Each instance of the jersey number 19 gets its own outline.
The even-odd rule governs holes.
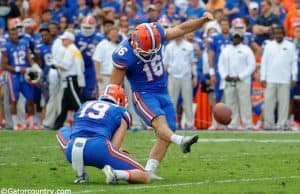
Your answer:
[[[110,106],[107,104],[99,102],[97,102],[91,101],[93,102],[89,102],[86,104],[85,105],[80,112],[79,118],[86,117],[93,119],[100,119],[104,117],[106,112],[109,108]]]

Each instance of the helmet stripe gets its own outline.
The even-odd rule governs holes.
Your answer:
[[[106,86],[104,91],[103,95],[108,95],[108,92],[110,87],[108,86]]]
[[[145,23],[145,25],[148,31],[150,32],[152,44],[152,49],[155,49],[155,38],[153,30],[150,25],[149,23]]]

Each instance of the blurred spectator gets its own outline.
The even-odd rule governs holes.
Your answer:
[[[300,0],[295,0],[295,6],[290,9],[288,13],[285,20],[285,26],[287,33],[288,36],[290,37],[294,37],[295,27],[300,25]]]
[[[44,24],[50,25],[50,24],[52,21],[52,11],[49,9],[45,9],[42,14],[41,19],[41,23]]]
[[[280,19],[280,23],[283,24],[285,20],[286,14],[286,12],[281,2],[281,0],[272,0],[272,13],[273,13],[279,17]]]
[[[188,0],[174,0],[174,4],[175,4],[178,9],[179,7],[179,13],[180,17],[185,17],[185,14],[187,9],[189,5],[189,4]]]
[[[178,17],[180,16],[176,13],[176,7],[174,3],[170,3],[166,5],[166,13],[161,16],[161,18],[164,18],[171,24],[175,22],[179,22],[182,20]]]
[[[76,25],[79,25],[83,17],[87,16],[90,12],[90,10],[86,3],[86,0],[77,0],[78,7],[74,14],[73,15],[73,20]]]
[[[276,25],[280,26],[280,21],[279,17],[272,13],[272,9],[271,11],[272,5],[271,0],[262,0],[261,5],[261,15],[259,15],[256,21],[256,23],[253,27],[253,32],[256,36],[256,42],[260,45],[261,45],[265,42],[264,41],[270,38],[270,33],[272,25]]]
[[[20,41],[19,34],[17,27],[21,21],[17,18],[9,20],[8,26],[9,30],[9,36],[10,40],[6,42],[2,50],[2,66],[4,70],[10,72],[9,79],[10,96],[10,110],[12,115],[13,125],[13,130],[24,130],[26,126],[25,123],[18,119],[17,114],[17,103],[21,92],[27,100],[27,107],[28,121],[29,128],[33,129],[33,125],[34,103],[34,86],[25,81],[24,75],[30,66],[34,65],[34,62],[31,57],[28,44],[24,41]]]
[[[29,12],[32,17],[39,16],[37,17],[41,17],[44,12],[44,10],[48,8],[48,0],[29,0]]]
[[[38,64],[42,67],[43,71],[43,76],[41,82],[41,86],[40,86],[42,93],[42,97],[44,101],[43,105],[42,106],[44,109],[45,116],[49,121],[49,112],[46,107],[47,107],[48,102],[49,98],[49,90],[51,91],[51,95],[53,95],[53,89],[49,87],[49,73],[50,69],[53,64],[53,58],[51,52],[51,46],[52,40],[50,35],[48,26],[46,25],[42,25],[39,31],[39,34],[40,32],[42,38],[42,42],[36,46],[35,53],[35,59]],[[53,121],[51,122],[54,122],[54,118]],[[41,121],[37,122],[40,123],[40,122]]]
[[[49,31],[51,36],[53,40],[57,38],[56,37],[62,33],[62,32],[59,31],[59,26],[57,22],[53,21],[49,24]]]
[[[215,19],[219,24],[220,22],[225,16],[223,9],[215,9],[213,13]]]
[[[77,46],[81,52],[83,56],[85,66],[85,70],[84,73],[86,85],[83,89],[83,93],[84,101],[97,99],[98,95],[95,66],[92,57],[94,53],[98,43],[102,41],[103,40],[103,36],[99,33],[97,32],[96,25],[96,21],[94,17],[92,16],[87,16],[83,18],[83,19],[80,26],[80,31],[76,36],[76,40],[75,42]]]
[[[213,105],[217,102],[221,102],[223,94],[223,90],[220,86],[221,80],[218,68],[218,65],[219,57],[224,46],[230,43],[230,23],[228,18],[223,18],[220,23],[221,29],[221,33],[216,33],[211,35],[209,39],[208,56],[209,72],[210,82],[214,91],[214,98],[210,98],[212,106]],[[214,118],[213,119],[212,123],[209,129],[213,130],[218,128],[220,127],[218,123],[216,122]],[[218,31],[217,27],[214,28]]]
[[[255,54],[256,57],[259,57],[261,54],[261,50],[259,45],[255,42],[255,38],[251,32],[246,32],[246,26],[243,19],[239,18],[237,18],[233,20],[232,23],[231,31],[238,31],[242,32],[243,36],[243,43],[251,48]]]
[[[41,43],[42,40],[41,39],[40,33],[37,32],[38,26],[36,22],[32,19],[31,18],[27,18],[22,21],[22,22],[24,29],[24,38],[26,37],[28,40],[30,47],[31,50],[33,55],[35,54],[34,49],[35,51],[35,46]]]
[[[122,16],[120,16],[119,21],[119,33],[122,37],[122,39],[123,39],[127,38],[130,32],[129,31],[129,24],[128,17],[124,15]]]
[[[71,14],[70,14],[65,6],[65,1],[63,0],[54,0],[53,9],[51,10],[52,16],[52,20],[58,23],[59,23],[59,18],[63,16],[64,16],[68,19],[68,23],[71,24],[73,22]]]
[[[102,31],[104,32],[102,33],[106,35],[109,29],[113,27],[115,24],[114,20],[105,20],[104,19],[103,24],[102,28],[103,27]]]
[[[176,109],[177,102],[180,94],[181,94],[183,101],[183,107],[186,118],[186,126],[182,126],[183,128],[192,129],[194,128],[194,121],[192,108],[193,94],[193,86],[197,86],[197,81],[196,62],[195,53],[193,44],[190,43],[183,38],[185,37],[180,37],[168,43],[165,49],[163,61],[169,74],[168,83],[168,90],[172,101]]]
[[[59,34],[62,34],[68,27],[68,22],[66,17],[62,16],[63,17],[60,17],[58,28],[59,32]]]
[[[253,74],[253,77],[251,85],[251,95],[252,111],[254,115],[257,119],[255,126],[252,128],[255,130],[259,130],[263,129],[264,117],[263,109],[264,99],[264,88],[261,82],[260,77],[261,73],[260,72],[260,65],[256,65],[256,68]]]
[[[47,79],[48,77],[49,98],[46,104],[46,109],[45,116],[42,122],[43,128],[46,129],[54,129],[55,122],[57,117],[60,113],[61,109],[61,103],[63,92],[62,82],[60,73],[58,68],[55,67],[61,64],[65,51],[65,49],[62,44],[62,40],[56,36],[59,36],[56,34],[51,34],[50,24],[49,26],[49,32],[50,38],[52,41],[51,53],[47,54],[52,56],[52,64],[50,69],[49,70]],[[51,24],[53,29],[57,28],[56,24]],[[51,31],[54,32],[55,30]]]
[[[286,128],[289,108],[289,104],[290,88],[296,85],[298,69],[297,64],[297,55],[295,47],[292,42],[284,39],[284,27],[273,27],[272,32],[273,32],[274,40],[267,42],[265,46],[262,58],[261,67],[261,80],[264,86],[266,87],[264,95],[265,99],[264,103],[264,107],[265,129],[275,129],[275,120],[274,114],[276,103],[278,104],[278,116],[276,128],[281,129]]]
[[[106,32],[107,39],[100,42],[97,46],[95,51],[93,55],[93,60],[95,65],[96,77],[99,89],[103,88],[105,86],[110,83],[110,77],[112,70],[113,66],[112,55],[113,51],[117,48],[118,44],[118,33],[119,29],[115,27],[110,27]]]
[[[141,6],[137,6],[137,12],[138,18],[144,19],[148,18],[147,10],[149,6],[151,3],[151,1],[149,0],[142,0],[141,3],[142,3]]]
[[[68,111],[76,111],[80,106],[82,102],[82,96],[81,89],[85,86],[84,71],[84,63],[83,58],[79,50],[74,43],[75,39],[74,35],[70,31],[65,31],[63,35],[60,38],[64,47],[65,51],[63,55],[61,63],[56,65],[55,67],[60,70],[62,78],[63,83],[62,88],[63,86],[63,94],[61,102],[61,111],[55,122],[55,129],[62,127],[66,119]]]
[[[1,12],[0,13],[0,17],[4,18],[6,24],[9,18],[13,18],[20,17],[21,15],[21,13],[19,9],[15,3],[11,1],[7,0],[1,0],[0,3]]]
[[[223,0],[209,0],[207,4],[206,3],[206,8],[207,10],[212,12],[216,9],[224,9],[225,5],[225,1]]]
[[[187,9],[186,12],[186,18],[200,18],[203,14],[205,12],[205,8],[201,7],[201,6],[198,0],[189,0],[189,4]]]
[[[257,2],[250,2],[249,7],[249,15],[246,16],[246,17],[249,21],[251,28],[251,30],[253,26],[254,26],[259,15],[259,6]]]
[[[157,22],[160,14],[157,9],[155,5],[151,4],[147,7],[148,18],[148,22]]]
[[[29,9],[29,2],[26,0],[15,0],[15,4],[17,5],[19,9],[21,14],[21,18],[25,18],[29,16],[29,11],[28,13]]]
[[[125,10],[125,16],[126,14],[129,20],[130,27],[135,27],[137,24],[141,23],[146,22],[146,19],[144,18],[138,18],[138,16],[136,10],[136,6],[129,1],[129,2],[126,3]]]
[[[5,31],[6,25],[5,21],[3,17],[0,17],[0,36],[3,35],[4,31]]]
[[[100,23],[100,19],[102,18],[103,14],[102,10],[101,9],[101,0],[90,0],[89,6],[90,8],[90,15],[91,15],[96,18],[97,23],[97,27]]]
[[[121,9],[120,8],[120,3],[116,0],[103,0],[101,6],[101,7],[104,13],[105,12],[113,12],[113,13],[117,19],[118,17],[119,19]]]
[[[292,89],[291,93],[290,112],[290,116],[289,123],[290,121],[290,126],[292,129],[299,128],[299,107],[297,110],[297,104],[299,104],[300,88],[300,25],[298,26],[294,26],[295,31],[294,32],[294,38],[293,42],[296,48],[296,50],[298,54],[297,59],[298,57],[297,63],[298,67],[298,71],[297,75],[298,75],[297,79],[297,83],[295,87],[295,88]]]
[[[218,64],[219,71],[222,81],[225,81],[224,95],[226,105],[230,107],[232,111],[232,120],[228,128],[233,129],[239,129],[242,121],[245,129],[249,130],[253,128],[251,105],[250,87],[251,85],[251,75],[255,69],[255,58],[252,50],[246,45],[242,43],[244,32],[239,30],[234,29],[232,33],[232,44],[227,45],[221,52],[220,58]]]
[[[227,0],[226,3],[224,11],[225,15],[231,20],[235,19],[235,18],[239,17],[240,13],[240,9],[241,7],[239,1],[235,0]]]
[[[155,0],[153,3],[155,6],[157,10],[160,15],[163,14],[163,7],[164,5],[163,0]]]

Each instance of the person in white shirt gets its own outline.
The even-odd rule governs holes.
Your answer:
[[[266,88],[264,94],[264,116],[265,120],[264,127],[267,129],[283,129],[286,127],[287,123],[289,107],[289,101],[290,89],[296,85],[298,69],[297,62],[297,53],[295,47],[293,43],[289,41],[284,39],[284,29],[278,26],[272,28],[274,40],[268,41],[265,46],[262,58],[261,67],[261,79],[262,83]],[[276,103],[278,103],[278,114],[277,125],[275,126],[274,114]]]
[[[113,67],[112,62],[112,55],[113,51],[117,48],[118,44],[119,38],[118,34],[119,30],[117,27],[112,27],[108,29],[106,33],[107,39],[104,40],[99,43],[98,44],[96,48],[92,58],[94,62],[96,74],[96,81],[97,79],[99,89],[108,85],[110,81],[110,77],[112,70]]]
[[[65,49],[62,44],[62,40],[60,38],[56,38],[53,42],[51,47],[51,51],[53,63],[54,65],[49,69],[48,78],[49,85],[48,87],[49,93],[49,97],[48,101],[46,105],[45,114],[42,123],[44,129],[53,129],[54,127],[55,121],[58,115],[60,114],[61,108],[60,104],[62,99],[63,91],[62,87],[61,86],[61,82],[59,73],[58,69],[55,68],[55,64],[56,65],[60,64],[62,60],[64,55]]]
[[[179,96],[181,94],[183,101],[183,107],[186,118],[186,128],[194,128],[194,123],[192,107],[193,93],[193,84],[196,85],[197,83],[196,64],[195,52],[193,44],[187,41],[183,37],[179,37],[168,44],[165,49],[165,54],[162,62],[166,65],[169,74],[168,83],[168,88],[169,94],[174,105],[176,109],[176,107]],[[194,74],[193,79],[191,78]]]
[[[240,129],[240,117],[245,129],[250,129],[253,127],[252,116],[250,86],[251,88],[251,75],[255,69],[255,57],[253,51],[246,45],[242,43],[243,37],[243,31],[237,30],[232,31],[232,44],[227,45],[222,51],[220,57],[218,64],[219,71],[222,81],[220,86],[224,88],[225,100],[225,104],[229,106],[232,111],[232,121],[228,127],[231,129]]]
[[[64,55],[62,59],[60,64],[56,64],[55,67],[61,72],[62,82],[62,86],[64,89],[63,95],[61,103],[61,113],[57,118],[55,122],[55,128],[58,129],[63,126],[66,119],[67,114],[69,110],[77,110],[80,106],[82,102],[82,97],[81,88],[85,87],[84,70],[84,63],[82,55],[79,50],[74,44],[75,36],[70,31],[65,31],[63,35],[60,38],[65,49]]]

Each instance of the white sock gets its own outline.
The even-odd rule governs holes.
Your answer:
[[[35,116],[32,115],[28,116],[28,120],[29,128],[32,129],[34,122],[34,117]]]
[[[41,117],[41,113],[40,112],[36,112],[34,116],[34,122],[38,125],[40,125]]]
[[[291,114],[290,117],[289,122],[290,120],[290,124],[292,124],[295,120],[294,114]]]
[[[260,128],[262,126],[263,122],[260,120],[258,120],[255,126],[255,128]]]
[[[129,176],[129,172],[124,170],[113,170],[116,175],[117,179],[120,180],[129,180],[130,174]]]
[[[159,165],[159,161],[155,159],[148,159],[145,169],[146,171],[155,172],[157,168]]]
[[[17,115],[12,115],[13,126],[16,126],[18,122],[18,120]]]
[[[171,136],[171,142],[172,142],[178,145],[181,145],[183,138],[183,136],[174,134]]]

